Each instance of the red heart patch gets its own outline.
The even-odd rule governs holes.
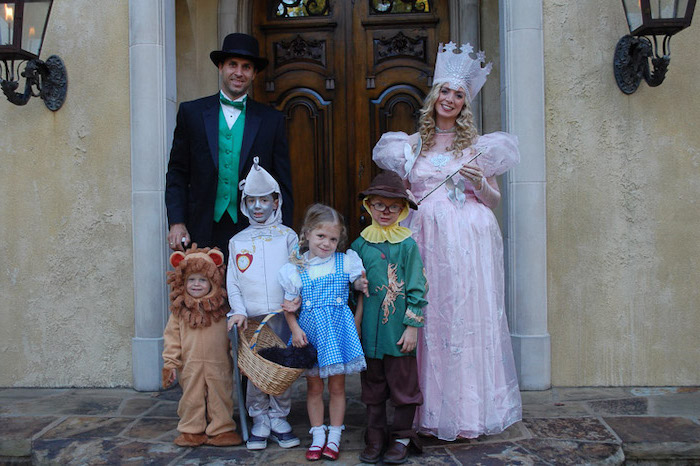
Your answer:
[[[252,254],[248,253],[241,254],[236,254],[236,265],[238,269],[241,273],[245,272],[250,266],[252,262],[253,258]]]

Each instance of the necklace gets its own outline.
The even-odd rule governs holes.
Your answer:
[[[452,128],[444,129],[444,130],[436,126],[435,129],[436,133],[442,134],[443,133],[452,133],[456,131],[456,127],[454,126],[450,127]]]

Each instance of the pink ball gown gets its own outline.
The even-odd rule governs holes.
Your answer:
[[[419,432],[430,434],[444,440],[499,433],[521,419],[521,401],[504,304],[503,242],[500,229],[493,211],[477,199],[471,184],[458,174],[447,183],[428,196],[406,222],[419,246],[425,266],[429,285],[428,304],[424,310],[425,326],[418,339],[418,359],[419,379],[425,403],[417,410],[415,424]],[[501,174],[519,162],[517,137],[499,132],[480,136],[459,158],[446,149],[452,142],[455,133],[438,133],[433,147],[416,157],[418,136],[401,133],[385,133],[373,151],[373,159],[381,168],[393,170],[410,182],[410,188],[417,201],[478,152],[482,153],[476,161],[487,177]]]

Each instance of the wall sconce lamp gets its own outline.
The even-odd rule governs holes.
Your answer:
[[[25,105],[32,96],[41,98],[50,110],[55,111],[59,109],[65,100],[67,87],[67,76],[65,67],[61,59],[55,55],[50,56],[45,62],[39,59],[42,44],[53,0],[17,0],[10,2],[0,3],[0,73],[4,67],[4,72],[0,77],[0,86],[10,102],[16,105]],[[17,92],[20,76],[26,79],[24,93]],[[25,69],[20,73],[23,64]]]
[[[635,92],[643,77],[649,86],[656,87],[663,82],[670,60],[670,37],[690,25],[695,6],[696,0],[622,0],[630,33],[622,37],[617,44],[614,56],[614,75],[619,88],[626,94],[631,94]],[[663,35],[662,50],[661,56],[657,44],[657,36]],[[651,40],[643,36],[653,36]],[[648,60],[651,59],[651,67]]]

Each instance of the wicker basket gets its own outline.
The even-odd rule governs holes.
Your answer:
[[[258,349],[273,347],[285,348],[286,346],[274,332],[266,325],[267,321],[275,315],[284,311],[280,309],[264,318],[258,327],[249,326],[245,332],[241,332],[239,337],[238,360],[238,365],[240,369],[256,387],[265,393],[274,396],[278,396],[285,392],[298,377],[303,373],[305,369],[293,368],[280,365],[264,358],[257,353]]]

